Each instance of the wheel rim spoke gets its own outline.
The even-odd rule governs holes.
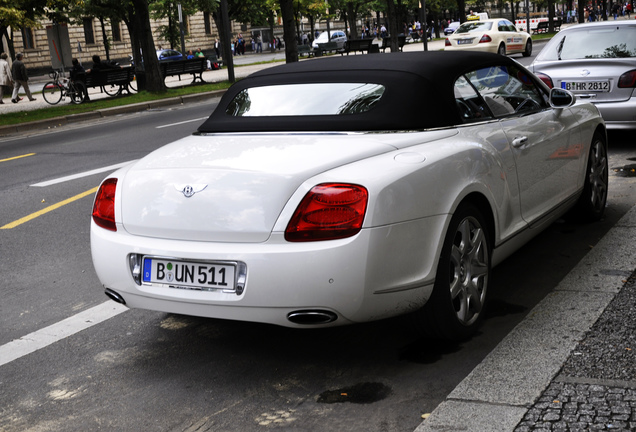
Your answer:
[[[590,166],[589,181],[591,192],[591,204],[596,210],[600,210],[604,204],[607,193],[607,172],[606,168],[607,164],[607,158],[602,143],[596,142],[593,150],[590,154]]]
[[[486,240],[483,230],[473,218],[466,218],[458,226],[453,246],[451,250],[449,280],[451,300],[458,319],[461,323],[468,325],[476,319],[482,310],[485,296],[489,271],[488,256],[486,249]]]

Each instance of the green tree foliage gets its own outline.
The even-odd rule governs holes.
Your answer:
[[[39,27],[38,20],[44,18],[60,23],[67,22],[66,13],[82,0],[22,0],[18,2],[14,0],[0,0],[0,40],[6,40],[9,47],[11,56],[15,56],[15,50],[12,35],[8,32],[9,28],[14,30],[26,27],[35,28]],[[0,51],[3,45],[0,42]]]
[[[156,35],[160,38],[167,41],[172,49],[180,46],[180,41],[181,33],[178,10],[178,4],[181,4],[183,21],[185,21],[187,16],[193,15],[199,11],[211,12],[217,9],[218,5],[218,0],[154,0],[149,6],[151,18],[155,20],[167,19],[167,24],[161,25],[156,29]]]

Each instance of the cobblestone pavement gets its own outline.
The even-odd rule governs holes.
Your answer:
[[[516,428],[514,432],[545,431],[594,431],[601,430],[624,431],[636,431],[636,272],[626,280],[624,286],[576,348],[571,353],[560,372]]]

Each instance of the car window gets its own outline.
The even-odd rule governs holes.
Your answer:
[[[517,29],[515,25],[511,22],[507,20],[504,20],[504,23],[505,21],[507,28],[508,26],[508,31],[517,32]]]
[[[380,101],[385,90],[384,85],[369,83],[309,83],[305,84],[272,85],[268,86],[247,88],[238,93],[228,105],[225,114],[238,117],[290,116],[341,115],[362,113],[370,110]]]
[[[507,21],[499,21],[498,24],[498,31],[503,32],[505,32],[510,31],[506,22]]]
[[[487,120],[492,118],[491,112],[472,84],[463,75],[456,80],[454,87],[455,101],[461,117],[464,123]]]
[[[476,21],[478,22],[468,22],[463,24],[457,29],[456,33],[460,34],[463,33],[481,32],[491,30],[493,22],[482,22]]]
[[[496,117],[503,117],[518,114],[525,114],[542,110],[547,107],[545,96],[526,72],[516,67],[512,66],[498,66],[480,69],[476,70],[465,75],[466,79],[472,84],[486,103],[491,113]]]
[[[636,27],[632,26],[613,26],[608,28],[604,27],[600,28],[586,29],[561,35],[555,41],[556,43],[550,45],[550,50],[541,53],[541,60],[562,60],[596,58],[631,58],[636,57]]]

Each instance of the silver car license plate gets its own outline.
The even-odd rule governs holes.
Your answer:
[[[143,264],[143,282],[146,284],[157,284],[177,288],[210,291],[214,290],[235,291],[235,275],[236,269],[236,265],[212,262],[202,262],[174,260],[150,257],[145,257]]]
[[[608,80],[603,81],[562,81],[561,88],[571,91],[576,92],[610,92],[610,84]]]

